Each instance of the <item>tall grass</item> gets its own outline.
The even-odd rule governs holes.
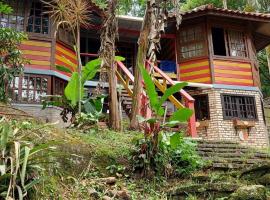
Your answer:
[[[29,141],[25,140],[24,132],[20,128],[22,127],[13,127],[12,123],[4,118],[0,118],[0,149],[1,153],[0,166],[0,197],[7,199],[23,199],[29,196],[29,192],[32,187],[43,179],[39,175],[39,171],[42,170],[40,163],[44,163],[45,158],[49,155],[46,150],[50,149],[49,145],[39,144],[41,145],[35,145]]]

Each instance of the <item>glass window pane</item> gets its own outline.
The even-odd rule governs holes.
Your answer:
[[[42,90],[46,90],[47,92],[47,79],[46,78],[42,78]]]
[[[36,33],[40,33],[41,31],[41,27],[39,26],[34,26],[34,32]]]
[[[32,77],[30,77],[29,80],[29,89],[34,89],[35,79]]]
[[[34,91],[33,90],[29,90],[28,99],[28,101],[32,101],[33,103],[34,99]]]
[[[28,88],[28,77],[23,77],[22,84],[22,88],[24,89]]]
[[[22,101],[28,101],[27,94],[27,90],[22,90]]]
[[[35,25],[36,25],[40,26],[41,24],[41,17],[35,17]]]

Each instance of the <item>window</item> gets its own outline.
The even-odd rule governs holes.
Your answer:
[[[64,94],[64,90],[67,84],[67,81],[57,78],[55,78],[54,81],[54,94],[58,95],[62,95]]]
[[[22,102],[33,103],[33,102],[37,103],[41,102],[41,96],[44,95],[49,94],[49,77],[45,76],[27,75],[26,75],[22,77],[16,77],[13,81],[10,86],[9,93],[10,96],[14,102]]]
[[[250,96],[238,96],[226,95],[222,95],[223,113],[224,118],[226,119],[230,119],[237,118],[245,120],[252,120],[257,119],[256,109],[255,98]]]
[[[206,94],[204,95],[197,95],[192,97],[195,99],[195,103],[194,108],[195,106],[195,112],[196,120],[198,121],[209,120],[210,118],[209,108],[209,104],[208,95]]]
[[[214,55],[226,56],[226,50],[224,36],[224,30],[221,28],[212,28],[212,39],[213,43]]]
[[[25,5],[24,7],[25,2],[24,1],[10,0],[9,1],[5,1],[5,3],[6,3],[12,7],[13,11],[12,13],[8,15],[2,14],[0,12],[0,28],[13,28],[17,30],[18,31],[23,31],[24,29],[24,15]]]
[[[244,33],[239,31],[231,30],[226,30],[222,28],[217,28],[213,27],[212,30],[212,38],[214,55],[222,56],[241,57],[247,57],[247,53],[245,37]]]
[[[242,32],[229,30],[228,33],[228,39],[230,54],[230,56],[241,57],[247,57],[246,47],[245,42],[245,38],[243,33]]]
[[[29,19],[28,20],[27,32],[39,33],[44,34],[48,34],[49,32],[49,17],[47,13],[46,15],[46,10],[41,2],[37,0],[36,0],[32,2]]]
[[[19,77],[15,77],[10,85],[9,92],[9,96],[13,101],[18,102],[19,100]]]
[[[180,40],[181,46],[180,51],[180,55],[182,59],[186,59],[196,57],[204,56],[206,51],[205,49],[205,45],[204,34],[202,26],[193,26],[195,27],[190,27],[186,29],[181,30],[180,33]]]
[[[60,27],[58,30],[57,39],[63,42],[68,45],[73,46],[74,44],[74,39],[71,31],[66,27]]]

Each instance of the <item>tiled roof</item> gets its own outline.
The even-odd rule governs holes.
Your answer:
[[[218,14],[218,13],[223,14],[227,14],[231,16],[236,16],[234,15],[245,17],[252,17],[264,19],[270,19],[270,14],[259,13],[255,12],[246,12],[237,10],[233,10],[221,8],[217,8],[212,5],[213,4],[206,4],[208,5],[204,5],[182,13],[183,16],[187,16],[193,14],[201,13],[211,11]]]

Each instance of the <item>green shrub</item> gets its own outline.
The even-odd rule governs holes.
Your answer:
[[[132,159],[133,165],[133,169],[136,171],[140,171],[144,169],[153,169],[152,173],[159,175],[167,177],[174,176],[180,176],[188,174],[202,167],[203,165],[203,161],[198,155],[196,151],[196,143],[189,138],[185,138],[179,133],[169,133],[161,132],[159,136],[158,143],[158,151],[151,160],[147,159],[152,157],[143,152],[151,152],[152,145],[151,141],[144,138],[138,139],[136,142],[136,150],[133,155]]]

